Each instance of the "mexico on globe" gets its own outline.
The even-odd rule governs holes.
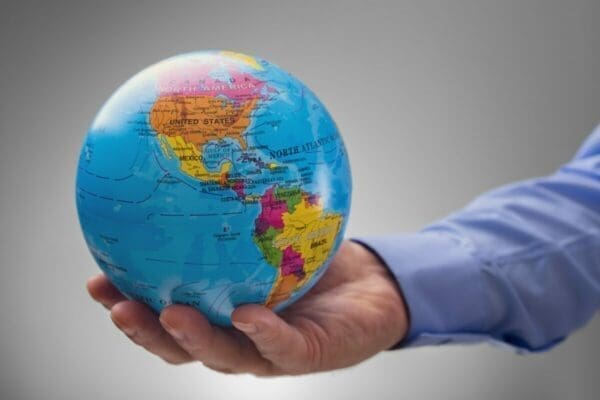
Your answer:
[[[292,75],[266,60],[230,51],[201,51],[172,57],[144,69],[119,87],[98,112],[85,138],[79,159],[76,186],[76,203],[83,235],[94,259],[113,284],[129,298],[142,301],[157,311],[173,303],[191,305],[206,315],[212,323],[230,327],[232,311],[241,304],[256,303],[280,311],[298,299],[314,285],[326,270],[342,240],[351,203],[351,174],[345,147],[333,119],[314,93]]]

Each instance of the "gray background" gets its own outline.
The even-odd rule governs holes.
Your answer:
[[[173,54],[204,48],[233,49],[265,57],[298,75],[321,97],[338,123],[351,156],[355,189],[349,236],[415,230],[457,208],[484,190],[518,179],[548,173],[570,157],[598,121],[600,106],[600,1],[422,1],[384,3],[324,2],[163,2],[152,5],[89,3],[2,1],[0,9],[0,218],[0,399],[145,399],[186,398],[304,399],[308,398],[507,399],[511,398],[588,399],[600,398],[600,322],[598,318],[551,352],[524,358],[489,346],[442,347],[384,353],[352,369],[297,378],[261,379],[217,374],[197,365],[174,368],[129,343],[113,326],[104,310],[88,299],[83,286],[87,277],[97,272],[80,234],[74,206],[74,177],[79,149],[88,124],[104,101],[118,85],[143,67]]]

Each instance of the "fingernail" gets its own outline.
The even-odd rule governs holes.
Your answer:
[[[129,337],[134,337],[136,333],[136,331],[134,329],[130,328],[121,328],[124,333]]]
[[[173,327],[166,322],[162,320],[161,321],[161,322],[163,326],[172,337],[179,341],[184,341],[187,339],[186,338],[185,334],[181,331]]]
[[[127,336],[131,338],[132,338],[135,336],[136,332],[134,329],[130,328],[124,327],[117,325],[118,328]]]
[[[233,325],[238,329],[242,331],[247,334],[253,334],[257,332],[257,328],[255,324],[251,323],[244,323],[240,322],[232,321]]]
[[[123,331],[127,336],[132,337],[134,336],[136,332],[135,329],[128,327],[123,326],[123,325],[114,318],[112,318],[113,323],[122,331]]]

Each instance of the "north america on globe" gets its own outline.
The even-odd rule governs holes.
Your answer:
[[[342,240],[350,209],[351,185],[350,167],[344,145],[335,123],[324,106],[310,89],[286,71],[263,59],[229,51],[202,51],[175,56],[148,67],[123,84],[102,107],[90,127],[82,146],[77,173],[76,202],[84,238],[96,262],[118,289],[130,298],[142,301],[157,311],[172,303],[192,305],[218,325],[231,325],[230,314],[239,305],[247,303],[262,304],[278,311],[296,301],[312,287],[326,270]]]

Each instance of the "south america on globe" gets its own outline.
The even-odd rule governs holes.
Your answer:
[[[212,323],[229,326],[231,312],[240,304],[255,303],[280,311],[306,293],[325,272],[341,242],[348,217],[351,198],[351,176],[346,150],[335,123],[319,99],[300,81],[274,64],[256,57],[229,51],[205,51],[179,55],[157,63],[139,72],[117,89],[100,110],[90,126],[81,150],[76,178],[76,203],[83,235],[95,261],[115,286],[129,298],[142,301],[158,312],[167,305],[175,303],[191,305],[207,316]]]

